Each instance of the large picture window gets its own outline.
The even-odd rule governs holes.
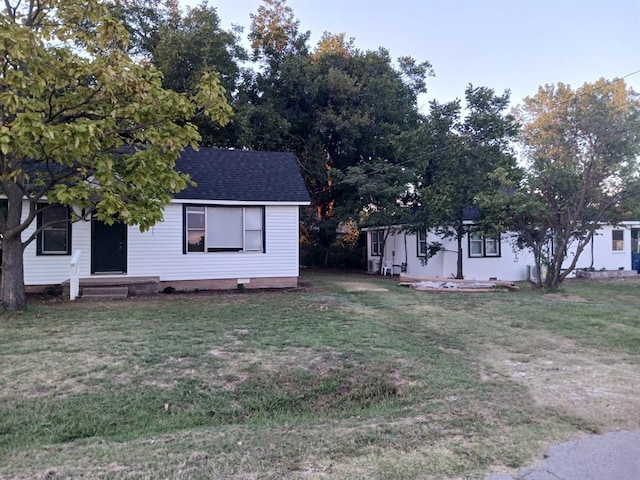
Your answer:
[[[71,255],[71,221],[70,212],[67,207],[59,205],[42,205],[39,209],[37,217],[37,227],[39,231],[37,238],[37,255]]]
[[[240,252],[264,252],[264,209],[260,207],[194,206],[186,206],[184,211],[185,225],[185,253],[196,252],[219,252],[223,251]]]
[[[469,257],[498,257],[501,255],[500,250],[500,235],[484,235],[480,233],[471,233],[469,236],[469,246],[468,251]]]

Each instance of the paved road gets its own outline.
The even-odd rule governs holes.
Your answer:
[[[640,480],[640,430],[636,431],[620,431],[607,433],[603,435],[589,435],[577,441],[563,443],[551,448],[546,452],[544,461],[537,468],[521,470],[515,478],[503,475],[490,475],[487,480]]]

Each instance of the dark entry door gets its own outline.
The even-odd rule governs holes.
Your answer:
[[[631,241],[632,263],[632,270],[637,270],[640,274],[640,229],[632,228],[631,231]]]
[[[127,267],[127,229],[125,224],[116,222],[110,226],[100,221],[93,219],[92,224],[91,268],[91,273],[126,273]]]

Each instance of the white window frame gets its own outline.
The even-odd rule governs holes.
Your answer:
[[[184,211],[185,231],[185,253],[204,253],[206,250],[205,246],[206,244],[206,207],[202,206],[186,206]],[[189,232],[202,232],[202,241],[198,249],[190,249],[189,236]],[[193,227],[189,225],[189,219],[191,215],[202,215],[202,225],[194,226]]]
[[[428,247],[427,246],[427,232],[425,231],[418,231],[417,234],[417,255],[422,257],[423,256],[427,256]]]
[[[39,208],[37,222],[39,230],[37,241],[37,255],[71,255],[71,245],[72,237],[71,220],[68,207],[61,205],[55,204],[53,205],[43,205]],[[47,234],[51,232],[64,232],[64,248],[60,249],[48,249]],[[55,211],[65,211],[65,220],[61,220],[57,221],[48,219],[46,216]]]
[[[494,258],[501,257],[501,247],[500,234],[492,235],[486,235],[475,232],[471,232],[468,237],[468,256],[471,258]],[[475,245],[475,253],[473,250],[472,245]]]
[[[613,229],[611,237],[612,239],[612,252],[624,252],[624,230],[620,229]],[[615,238],[617,233],[622,238]]]
[[[184,252],[189,254],[198,253],[232,252],[247,253],[265,253],[265,210],[263,206],[249,206],[245,207],[239,206],[201,205],[186,205],[184,209]],[[211,219],[215,214],[215,209],[228,209],[228,214],[236,211],[241,215],[239,236],[237,244],[222,245],[218,247],[210,243],[214,234],[212,229],[216,228]],[[196,250],[189,247],[189,232],[204,232],[202,246]],[[192,228],[189,224],[190,214],[203,214],[203,229],[200,223]],[[226,237],[234,238],[233,232]],[[249,218],[252,214],[253,210],[253,218]]]
[[[383,241],[382,240],[384,238],[384,234],[383,230],[380,229],[376,230],[371,230],[371,256],[381,256],[381,250]],[[381,238],[382,235],[382,239]]]

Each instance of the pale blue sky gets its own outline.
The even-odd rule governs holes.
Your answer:
[[[526,96],[534,95],[541,84],[563,82],[575,87],[602,78],[622,77],[640,70],[640,0],[288,0],[288,5],[294,10],[303,31],[311,30],[313,46],[324,31],[342,33],[355,38],[355,46],[362,50],[376,49],[380,46],[387,48],[394,59],[404,54],[432,62],[436,77],[427,80],[428,93],[419,100],[424,111],[432,98],[442,102],[463,97],[465,85],[488,86],[500,93],[508,87],[512,93],[512,104],[517,104]],[[250,14],[257,11],[261,0],[210,0],[209,5],[216,7],[224,27],[236,24],[245,27],[245,37],[250,25]],[[640,72],[626,78],[626,83],[640,93]],[[200,0],[182,0],[184,5],[197,5]]]

